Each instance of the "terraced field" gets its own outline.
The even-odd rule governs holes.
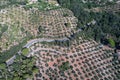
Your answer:
[[[31,19],[34,21],[34,24],[38,24],[39,26],[39,31],[41,35],[41,31],[43,36],[43,37],[47,38],[51,38],[55,39],[62,38],[69,36],[74,32],[75,34],[76,30],[77,22],[78,21],[76,17],[74,17],[74,15],[70,10],[62,8],[54,10],[53,10],[41,12],[35,12],[33,13],[37,15],[38,16],[34,16],[39,18],[35,20],[32,19],[36,19],[34,18]]]
[[[119,71],[120,73],[119,67],[120,69],[119,61],[114,59],[113,54],[114,56],[114,50],[111,48],[104,46],[99,43],[98,43],[91,39],[87,38],[86,37],[82,31],[77,30],[77,25],[78,19],[74,16],[73,12],[68,9],[64,8],[50,9],[46,11],[37,9],[35,7],[27,10],[22,6],[18,6],[13,5],[13,6],[5,8],[0,10],[0,50],[1,52],[6,50],[7,48],[8,50],[13,46],[18,45],[23,46],[20,43],[26,39],[27,37],[28,45],[30,47],[24,46],[22,47],[25,48],[29,48],[25,50],[26,54],[28,54],[35,57],[36,61],[35,65],[39,68],[39,72],[38,73],[33,75],[34,76],[33,80],[118,80],[119,78]],[[3,62],[8,61],[8,65],[15,61],[10,58],[9,58],[8,54],[12,54],[9,56],[15,56],[17,55],[15,54],[13,48],[11,49],[13,53],[8,52],[10,53],[6,54],[6,56],[1,56],[4,58]],[[29,58],[29,56],[24,56],[24,58]],[[15,51],[19,49],[17,46]],[[21,69],[25,66],[21,66],[23,67],[19,69]],[[3,60],[0,57],[1,61]],[[18,52],[22,53],[21,51]]]
[[[62,8],[46,11],[42,11],[34,9],[30,10],[26,10],[21,6],[17,6],[13,5],[13,6],[3,9],[1,9],[0,16],[0,22],[1,26],[7,26],[7,29],[3,31],[1,31],[0,46],[1,51],[3,51],[10,48],[10,46],[16,45],[20,43],[26,37],[30,37],[31,35],[31,38],[40,37],[48,38],[57,39],[68,37],[72,34],[76,32],[77,20],[78,22],[77,18],[75,18],[73,13],[70,10]],[[1,30],[3,30],[3,27],[1,27]]]
[[[112,80],[116,79],[117,80],[119,75],[119,71],[118,69],[120,66],[118,60],[114,61],[113,53],[113,50],[109,48],[104,47],[106,46],[101,47],[101,45],[92,40],[86,40],[82,37],[78,37],[78,40],[74,39],[69,47],[67,47],[63,46],[63,47],[55,45],[43,44],[39,43],[35,44],[32,46],[30,48],[33,54],[36,58],[36,64],[39,68],[39,73],[35,75],[34,80],[44,79],[49,80],[57,80],[55,79],[62,80],[66,80],[64,79],[71,80],[99,80],[103,79],[104,80]],[[64,64],[67,63],[67,65]]]

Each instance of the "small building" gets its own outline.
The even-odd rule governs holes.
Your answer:
[[[116,51],[118,59],[119,61],[120,59],[120,49],[116,50]]]
[[[55,4],[55,6],[59,6],[59,3],[58,5],[57,0],[44,0],[47,2],[51,4]]]
[[[38,0],[30,0],[28,1],[30,5],[31,4],[38,2]]]
[[[3,9],[1,11],[0,9],[0,13],[4,14],[7,13],[7,10]]]
[[[14,61],[16,59],[16,55],[14,55],[14,56],[7,60],[6,62],[7,66],[11,65]]]

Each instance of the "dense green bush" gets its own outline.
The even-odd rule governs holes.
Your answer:
[[[115,47],[115,41],[111,38],[109,39],[108,40],[111,47]]]
[[[4,63],[1,63],[0,66],[0,71],[3,71],[1,72],[3,73],[0,72],[0,74],[1,74],[3,75],[1,75],[0,80],[2,79],[3,80],[26,80],[28,78],[33,78],[33,74],[37,73],[38,71],[38,69],[35,65],[34,67],[35,63],[35,58],[33,57],[28,57],[30,58],[20,55],[16,55],[16,58],[12,64],[8,66]]]
[[[63,71],[67,70],[71,68],[69,62],[67,61],[68,62],[63,62],[61,66],[59,66],[59,68],[62,72]]]

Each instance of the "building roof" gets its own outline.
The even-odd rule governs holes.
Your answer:
[[[14,56],[7,60],[6,63],[8,66],[13,63],[16,57],[16,55],[14,55]]]

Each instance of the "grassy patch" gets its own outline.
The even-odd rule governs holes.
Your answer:
[[[115,41],[111,38],[109,39],[108,40],[108,41],[111,47],[115,47]]]
[[[29,49],[27,48],[25,48],[22,50],[22,54],[25,56],[29,53]]]

